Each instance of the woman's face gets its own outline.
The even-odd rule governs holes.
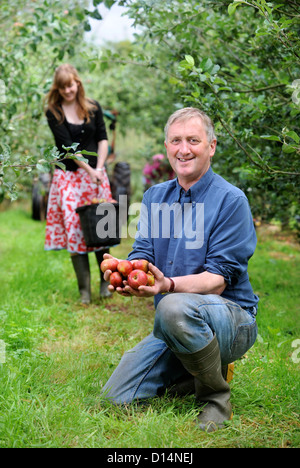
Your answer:
[[[69,82],[69,83],[62,87],[58,89],[60,95],[66,103],[71,103],[76,100],[76,98],[79,86],[79,83],[73,79]]]

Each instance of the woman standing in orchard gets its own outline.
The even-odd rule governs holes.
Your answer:
[[[90,273],[88,253],[94,250],[100,268],[104,253],[108,253],[108,248],[88,248],[85,243],[79,217],[75,210],[86,203],[90,203],[93,198],[111,199],[110,185],[104,165],[108,154],[108,140],[102,110],[98,102],[86,97],[83,85],[75,68],[68,64],[63,64],[55,70],[53,83],[47,98],[47,105],[46,114],[49,126],[53,134],[56,145],[60,153],[66,153],[63,147],[69,147],[74,143],[78,143],[76,151],[83,151],[96,152],[98,156],[87,155],[83,156],[88,162],[65,158],[63,162],[65,170],[56,165],[51,186],[48,205],[45,246],[45,250],[52,250],[67,249],[70,253],[72,262],[76,275],[82,303],[89,304],[91,299]],[[107,284],[100,269],[101,284],[100,295],[106,297],[110,295],[107,289]]]

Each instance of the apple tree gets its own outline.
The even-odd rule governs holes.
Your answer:
[[[0,203],[5,195],[14,200],[23,189],[26,175],[37,169],[41,171],[48,171],[51,163],[59,157],[55,150],[43,149],[52,143],[48,136],[42,119],[44,103],[43,99],[50,86],[55,68],[60,61],[72,59],[75,54],[79,54],[84,32],[90,28],[88,20],[89,15],[100,17],[96,9],[87,10],[88,1],[72,0],[66,0],[62,2],[55,0],[2,0],[0,6],[0,14],[2,29],[0,40],[1,53],[0,64]]]
[[[268,2],[264,0],[241,1],[223,0],[171,0],[121,0],[113,2],[127,7],[128,14],[143,31],[137,38],[135,48],[128,61],[128,65],[144,66],[145,83],[150,72],[157,75],[157,92],[150,95],[148,101],[142,100],[140,124],[149,130],[149,116],[152,121],[152,130],[155,134],[155,127],[162,128],[169,113],[179,107],[190,105],[200,106],[215,120],[218,137],[218,150],[213,163],[216,171],[246,191],[255,214],[263,219],[271,219],[275,217],[285,223],[296,218],[299,208],[299,150],[300,76],[299,3],[293,0]],[[120,57],[109,52],[108,57],[102,56],[100,60],[103,67],[118,63]],[[128,103],[128,115],[139,106],[139,99],[134,99],[132,104]],[[138,96],[145,96],[145,87]],[[133,78],[133,88],[137,84]]]

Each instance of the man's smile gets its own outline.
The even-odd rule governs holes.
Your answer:
[[[196,157],[195,156],[191,156],[191,157],[184,158],[180,157],[177,157],[177,161],[178,160],[182,162],[187,162],[192,160]]]

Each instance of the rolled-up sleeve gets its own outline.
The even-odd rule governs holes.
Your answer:
[[[235,198],[229,203],[224,208],[220,213],[216,224],[210,235],[205,263],[203,267],[206,271],[223,276],[228,285],[234,286],[242,275],[247,272],[248,260],[253,255],[257,241],[250,208],[246,197],[239,196]]]

